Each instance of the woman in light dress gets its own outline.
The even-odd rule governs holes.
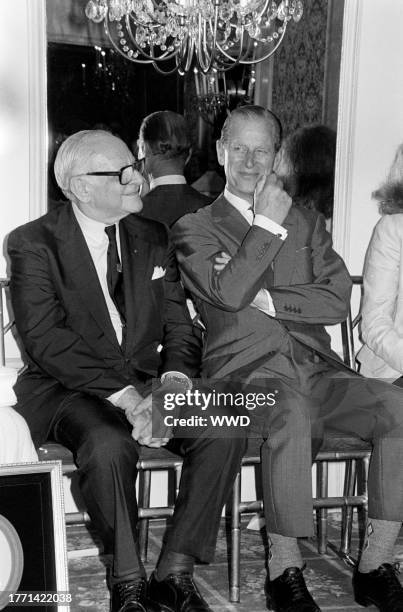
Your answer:
[[[361,373],[367,377],[384,378],[403,387],[403,143],[398,149],[386,181],[372,196],[378,201],[382,216],[375,228],[367,251],[364,269],[364,288],[362,312],[362,338],[365,343],[357,357],[361,365]]]

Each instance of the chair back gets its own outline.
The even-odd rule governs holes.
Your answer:
[[[5,357],[5,335],[11,328],[14,322],[10,321],[5,325],[5,306],[6,300],[5,291],[9,284],[9,280],[4,278],[0,280],[0,366],[5,366],[6,362]]]
[[[361,319],[361,315],[360,311],[354,318],[352,314],[351,304],[350,304],[346,320],[341,323],[341,333],[342,341],[343,359],[344,363],[356,371],[356,368],[354,338],[354,333]],[[362,276],[352,276],[353,286],[358,286],[362,288],[363,281]]]

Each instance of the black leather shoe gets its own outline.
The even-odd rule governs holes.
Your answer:
[[[381,612],[403,612],[403,589],[397,576],[399,572],[399,564],[393,565],[384,562],[379,568],[368,573],[362,573],[356,570],[353,576],[353,585],[355,601],[363,606],[376,605]]]
[[[171,574],[162,581],[158,581],[153,573],[150,579],[148,587],[148,592],[150,599],[159,604],[163,612],[213,612],[203,598],[194,582],[192,575],[188,573],[181,573],[179,574]]]
[[[147,597],[147,583],[145,578],[133,581],[120,582],[112,586],[111,608],[111,612],[161,612],[161,609]]]
[[[282,575],[281,575],[271,582],[267,576],[265,587],[267,607],[269,611],[282,612],[320,612],[320,608],[316,604],[307,589],[303,575],[302,569],[295,567],[285,569]]]

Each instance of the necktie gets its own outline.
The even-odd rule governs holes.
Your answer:
[[[109,293],[120,315],[123,324],[125,321],[125,305],[123,283],[123,277],[122,268],[118,253],[116,237],[116,225],[112,225],[104,228],[109,240],[109,243],[107,253],[107,282]]]

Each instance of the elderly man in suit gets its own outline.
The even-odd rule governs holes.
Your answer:
[[[144,173],[149,181],[150,191],[143,198],[144,207],[142,213],[145,217],[162,222],[171,227],[175,221],[187,213],[193,212],[210,203],[212,199],[200,193],[188,184],[184,175],[184,169],[191,155],[191,144],[184,116],[168,110],[153,112],[144,118],[140,128],[138,142],[139,158],[143,160],[144,166]]]
[[[211,610],[198,591],[192,577],[194,560],[209,562],[212,557],[222,509],[245,447],[243,439],[213,439],[207,427],[189,427],[184,438],[169,440],[168,447],[184,457],[180,489],[170,530],[167,534],[157,569],[148,585],[138,553],[135,478],[140,443],[155,446],[168,441],[152,438],[151,413],[151,379],[161,375],[162,389],[185,390],[199,370],[200,348],[191,326],[171,249],[166,226],[137,216],[143,205],[138,193],[143,180],[125,143],[106,131],[78,131],[61,145],[54,164],[57,181],[70,202],[11,232],[8,246],[11,263],[11,295],[17,328],[26,352],[27,368],[19,377],[15,388],[18,400],[16,409],[26,418],[36,445],[49,439],[63,444],[72,451],[77,464],[81,491],[91,518],[103,541],[105,551],[113,556],[110,577],[112,612],[206,612]]]
[[[183,217],[172,230],[184,286],[191,292],[206,329],[206,344],[203,356],[202,376],[237,381],[248,391],[272,390],[277,398],[274,405],[258,406],[251,412],[252,434],[263,437],[262,460],[265,517],[271,545],[268,575],[265,586],[269,609],[283,612],[320,610],[305,586],[297,538],[312,535],[311,459],[319,448],[326,428],[372,441],[374,446],[369,477],[369,519],[367,545],[354,576],[355,599],[364,606],[373,603],[383,610],[403,611],[403,592],[392,565],[393,547],[403,519],[403,416],[401,391],[384,384],[366,380],[349,371],[332,351],[324,325],[336,324],[346,317],[352,284],[343,262],[333,249],[323,216],[316,212],[294,206],[280,179],[272,170],[276,154],[275,170],[291,185],[292,169],[284,150],[280,149],[281,127],[275,115],[261,107],[247,106],[235,110],[227,119],[217,145],[218,159],[224,167],[227,181],[224,193],[215,202],[194,214]]]

